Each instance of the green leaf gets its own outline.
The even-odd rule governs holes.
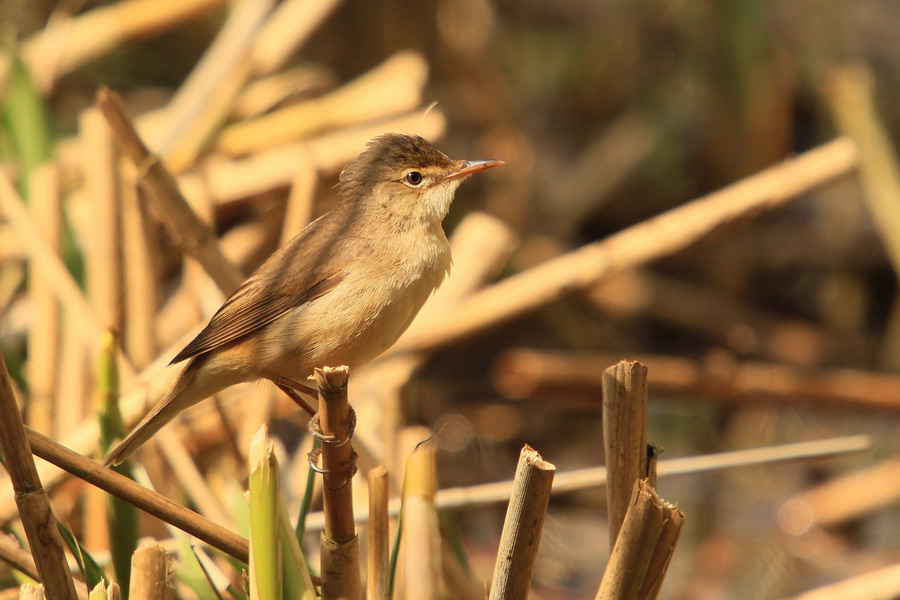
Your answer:
[[[88,589],[92,589],[101,582],[106,582],[105,578],[101,569],[96,561],[82,546],[69,527],[58,521],[57,526],[60,533],[70,550],[76,561],[88,587]]]

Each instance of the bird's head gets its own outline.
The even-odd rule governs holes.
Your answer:
[[[435,148],[430,142],[419,136],[392,133],[379,136],[368,143],[367,148],[342,171],[340,179],[342,201],[392,215],[397,224],[416,222],[427,224],[440,223],[447,214],[455,192],[463,180],[473,173],[504,164],[501,160],[453,160]]]

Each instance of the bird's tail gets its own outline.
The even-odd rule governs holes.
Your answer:
[[[119,465],[129,458],[132,454],[166,424],[176,417],[178,413],[201,400],[205,397],[198,394],[193,384],[196,377],[197,366],[192,360],[180,375],[172,387],[140,422],[106,457],[103,464],[107,466],[115,466]]]

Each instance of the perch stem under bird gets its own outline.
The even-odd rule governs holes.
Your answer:
[[[282,389],[308,394],[309,388],[302,383],[317,367],[345,365],[354,370],[382,353],[398,339],[451,268],[450,246],[441,225],[460,183],[471,174],[503,164],[500,160],[452,160],[426,140],[414,135],[386,134],[374,139],[340,174],[338,204],[274,253],[217,311],[206,326],[171,362],[187,364],[173,385],[130,434],[106,457],[106,464],[118,465],[182,410],[236,383],[268,378]]]

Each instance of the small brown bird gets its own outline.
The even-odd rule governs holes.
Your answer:
[[[109,455],[105,463],[119,465],[179,412],[233,384],[267,378],[283,388],[298,390],[316,367],[346,365],[353,369],[377,357],[397,340],[451,268],[450,246],[441,225],[459,185],[469,175],[504,163],[498,160],[453,161],[420,136],[388,134],[376,138],[340,175],[338,204],[273,254],[217,311],[203,330],[171,362],[190,361],[169,392]]]

